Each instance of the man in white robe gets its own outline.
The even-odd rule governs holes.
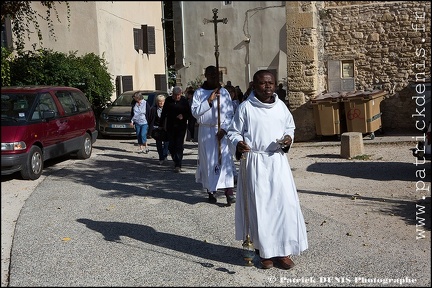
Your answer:
[[[233,186],[234,187],[233,161],[231,152],[227,144],[226,131],[232,120],[233,114],[233,108],[230,93],[224,88],[220,87],[218,79],[218,72],[215,66],[208,66],[205,70],[205,77],[208,79],[194,93],[191,106],[192,115],[196,118],[199,125],[198,136],[198,162],[196,174],[196,182],[201,183],[204,189],[207,189],[209,203],[216,203],[217,199],[215,195],[218,189],[224,189],[228,206],[235,202]]]
[[[254,74],[254,88],[252,93],[238,108],[231,125],[228,129],[227,134],[232,151],[241,162],[237,185],[237,200],[235,209],[235,228],[236,240],[245,240],[247,234],[251,237],[254,247],[258,251],[261,258],[262,268],[267,269],[273,267],[274,262],[284,269],[289,269],[295,266],[289,255],[298,255],[308,247],[305,221],[302,214],[296,187],[288,160],[285,154],[291,146],[294,136],[295,124],[292,115],[284,103],[279,99],[275,92],[275,79],[272,73],[266,70],[261,70]]]

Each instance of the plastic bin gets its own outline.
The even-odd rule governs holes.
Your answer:
[[[381,129],[381,114],[380,107],[381,101],[385,99],[387,92],[383,90],[374,90],[372,91],[359,91],[346,94],[341,97],[341,100],[344,104],[347,129],[348,132],[360,132],[364,134],[370,134],[371,139],[375,139],[375,131]]]
[[[329,136],[336,135],[340,136],[341,132],[340,125],[340,95],[338,92],[323,94],[318,95],[315,99],[309,100],[313,106],[313,110],[316,129],[316,134],[319,136]]]

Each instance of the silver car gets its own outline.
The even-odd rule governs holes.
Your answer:
[[[161,94],[167,97],[169,96],[168,92],[157,90],[136,90],[125,92],[118,96],[116,100],[106,108],[102,112],[99,118],[98,130],[100,136],[137,136],[134,127],[130,126],[132,105],[134,102],[133,96],[141,94],[144,100],[148,102],[150,106],[155,105],[155,99],[157,95]]]

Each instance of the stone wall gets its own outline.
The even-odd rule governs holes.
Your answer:
[[[317,46],[319,37],[317,28],[318,26],[318,16],[316,6],[308,1],[293,1],[295,2],[286,1],[287,17],[287,95],[296,125],[295,141],[305,141],[315,137],[315,127],[312,108],[309,104],[309,100],[317,95],[319,90],[318,73],[320,63],[319,62]]]
[[[425,81],[430,83],[431,47],[430,29],[431,21],[431,6],[428,2],[416,1],[390,1],[386,2],[370,1],[343,1],[299,2],[287,5],[288,52],[294,42],[305,51],[311,48],[315,49],[309,58],[292,56],[288,61],[288,95],[295,120],[303,140],[315,137],[312,132],[315,128],[309,100],[328,89],[327,82],[327,61],[332,60],[354,60],[354,70],[355,90],[383,89],[389,93],[381,105],[383,131],[395,130],[407,132],[415,132],[415,120],[412,116],[416,111],[416,102],[411,97],[416,95],[414,83]],[[288,20],[295,12],[299,15],[306,13],[314,15],[317,21],[310,21],[302,27]]]

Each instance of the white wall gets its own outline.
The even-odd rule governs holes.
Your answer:
[[[134,80],[134,89],[155,89],[155,81],[154,74],[165,74],[165,55],[162,25],[162,10],[161,1],[90,1],[86,2],[76,1],[69,1],[70,9],[70,24],[67,19],[66,4],[55,3],[61,23],[57,21],[55,14],[52,15],[56,40],[49,36],[47,21],[39,21],[41,27],[43,39],[43,47],[66,53],[70,51],[78,51],[77,55],[81,55],[92,52],[107,60],[108,71],[112,76],[113,84],[115,84],[115,77],[119,75],[132,75]],[[138,53],[134,48],[133,28],[141,28],[141,25],[155,26],[156,54],[143,54],[140,49]],[[31,6],[45,16],[46,8],[42,7],[38,1],[34,1]],[[31,40],[26,44],[25,49],[32,50],[32,43],[38,43],[37,37],[32,36]],[[115,92],[111,97],[115,99]]]
[[[203,73],[203,69],[209,65],[215,65],[216,61],[215,52],[215,36],[213,23],[203,24],[204,17],[213,21],[213,9],[218,8],[218,19],[228,18],[227,24],[217,23],[219,51],[219,68],[226,68],[226,74],[223,82],[230,80],[234,86],[238,85],[245,92],[249,82],[256,71],[261,68],[283,70],[277,80],[282,81],[281,77],[286,77],[286,63],[280,63],[280,51],[286,52],[286,13],[284,1],[247,1],[243,2],[233,1],[233,5],[224,6],[222,1],[211,2],[207,1],[182,1],[183,7],[184,19],[184,57],[183,61],[185,67],[178,70],[182,85],[186,86],[189,81],[194,80]],[[250,38],[250,43],[245,42],[245,38]]]

